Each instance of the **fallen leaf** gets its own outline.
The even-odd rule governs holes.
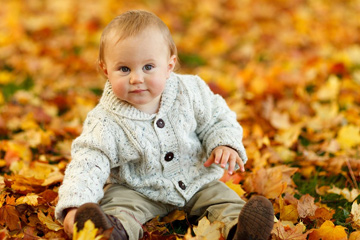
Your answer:
[[[29,193],[25,196],[21,197],[16,200],[16,205],[25,204],[32,206],[37,206],[38,204],[38,197],[40,197],[36,194],[32,193]]]
[[[356,200],[354,203],[353,201],[351,212],[353,223],[357,229],[360,229],[360,204],[356,203],[358,202]]]
[[[332,193],[337,194],[342,196],[350,202],[353,202],[360,194],[360,190],[355,188],[350,191],[348,188],[341,189],[337,187],[333,186],[332,188],[327,190],[327,193]]]
[[[349,237],[349,240],[360,240],[360,231],[354,231],[356,232],[352,232]]]
[[[347,234],[345,230],[347,228],[340,226],[334,226],[333,222],[332,222],[328,220],[323,223],[319,229],[314,229],[309,235],[309,240],[317,240],[321,239],[326,240],[346,240],[347,238]]]
[[[185,219],[186,217],[186,213],[183,211],[177,210],[175,210],[173,211],[166,216],[162,218],[162,221],[166,223],[170,223],[177,220],[181,220],[180,221]]]
[[[78,231],[77,230],[76,224],[74,224],[73,237],[72,239],[75,240],[99,240],[103,237],[101,236],[97,236],[98,229],[94,227],[96,226],[94,224],[91,220],[87,220],[84,225],[84,227],[82,230]]]
[[[304,218],[315,215],[315,211],[317,210],[318,206],[315,205],[314,198],[308,194],[304,195],[303,195],[298,202],[297,206],[297,210],[300,218]]]
[[[286,205],[285,202],[281,196],[280,196],[279,200],[280,214],[280,220],[283,221],[289,221],[294,223],[297,222],[299,216],[297,208],[297,206],[293,204]]]
[[[345,125],[341,127],[338,133],[338,135],[336,139],[339,143],[341,147],[341,148],[346,150],[360,144],[360,128],[359,126],[349,125]]]
[[[0,209],[0,225],[4,225],[3,226],[6,224],[10,231],[16,230],[20,230],[21,229],[21,225],[18,211],[14,208],[16,207],[8,204],[3,206]]]
[[[216,240],[222,239],[221,230],[224,226],[224,223],[216,221],[212,223],[205,217],[204,217],[198,222],[198,226],[194,226],[193,229],[194,232],[197,239]]]
[[[231,189],[237,193],[240,197],[244,195],[245,193],[246,192],[242,189],[240,184],[235,184],[230,180],[225,183],[230,189]]]
[[[45,215],[42,211],[39,211],[38,213],[38,217],[41,222],[42,223],[46,225],[49,229],[54,231],[58,231],[62,229],[63,229],[63,227],[55,222],[53,220],[51,216],[50,215],[46,216]]]
[[[301,222],[294,226],[285,225],[283,221],[277,221],[279,222],[275,223],[273,228],[272,233],[276,238],[276,240],[306,240],[309,233],[310,232],[305,232],[306,228],[306,226]]]

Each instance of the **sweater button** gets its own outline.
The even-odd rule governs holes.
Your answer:
[[[161,119],[158,119],[156,123],[156,124],[159,128],[163,128],[165,126],[165,122]]]
[[[186,185],[181,181],[178,182],[180,188],[183,190],[185,190],[186,189]]]
[[[174,154],[171,152],[167,152],[169,153],[166,153],[164,160],[165,158],[165,161],[170,161],[174,158]]]

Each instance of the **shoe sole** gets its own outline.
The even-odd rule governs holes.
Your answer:
[[[84,228],[85,223],[87,220],[91,220],[94,224],[96,228],[104,230],[106,230],[112,227],[112,226],[110,222],[107,218],[105,214],[102,210],[97,204],[93,203],[88,203],[81,205],[78,209],[75,216],[75,222],[77,223],[77,227],[78,231]]]
[[[239,216],[239,232],[237,235],[237,239],[246,240],[267,240],[270,236],[273,228],[274,222],[274,212],[273,207],[270,201],[266,198],[262,196],[254,196],[246,203],[241,212]]]

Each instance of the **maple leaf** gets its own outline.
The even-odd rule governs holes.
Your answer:
[[[353,223],[354,226],[358,229],[360,229],[360,204],[356,203],[358,202],[357,201],[353,202],[351,212]]]
[[[185,219],[186,217],[186,213],[183,211],[177,210],[175,210],[173,211],[166,216],[162,218],[162,221],[166,223],[170,223],[177,220],[181,220],[180,221]]]
[[[280,215],[280,219],[283,221],[297,222],[298,217],[299,217],[298,213],[297,206],[293,204],[285,205],[285,202],[281,196],[280,195],[279,201]]]
[[[16,200],[16,205],[25,204],[32,206],[37,206],[38,204],[38,197],[39,197],[38,195],[33,193],[30,193],[25,196],[21,197],[17,199]]]
[[[317,240],[321,239],[326,240],[346,240],[347,238],[347,234],[345,230],[345,227],[339,226],[334,226],[334,224],[330,221],[328,220],[323,223],[319,229],[314,229],[309,235],[309,240]]]
[[[341,189],[337,187],[333,186],[332,188],[327,190],[327,193],[332,193],[337,194],[342,196],[350,202],[353,202],[360,194],[360,190],[355,188],[350,191],[348,188]]]
[[[316,209],[317,211],[318,206],[315,205],[314,201],[315,199],[311,196],[308,194],[304,195],[303,195],[298,202],[297,206],[297,210],[300,218],[305,218],[309,216],[314,216],[315,214]]]
[[[45,215],[42,211],[39,211],[38,213],[38,217],[41,223],[45,224],[49,229],[54,231],[58,231],[62,229],[63,229],[63,227],[55,222],[53,220],[50,215],[46,216]]]
[[[360,231],[354,231],[356,232],[352,232],[349,237],[349,240],[359,240],[360,238]]]
[[[315,214],[314,216],[309,216],[310,220],[320,219],[323,221],[319,221],[317,222],[321,225],[325,220],[331,220],[334,214],[335,214],[335,210],[333,209],[328,209],[325,207],[320,207],[316,209]]]
[[[9,205],[5,205],[0,208],[0,225],[4,226],[6,224],[10,231],[17,230],[21,229],[21,225],[18,211],[16,210],[14,206]]]
[[[225,183],[225,184],[239,195],[240,197],[244,195],[245,193],[246,192],[242,189],[240,184],[235,184],[231,181],[233,180],[230,180]]]
[[[95,226],[93,222],[91,220],[87,220],[84,225],[84,228],[78,232],[77,229],[76,223],[74,224],[73,237],[72,239],[75,240],[101,240],[103,236],[97,236],[98,230]]]
[[[224,223],[216,221],[212,223],[205,217],[204,217],[198,222],[198,226],[194,226],[193,228],[194,234],[195,232],[195,237],[192,237],[190,228],[189,228],[187,233],[184,238],[184,239],[189,240],[198,240],[202,239],[211,240],[218,240],[223,238],[221,234],[221,229],[224,227]]]
[[[291,187],[294,185],[291,177],[297,170],[297,168],[290,168],[286,166],[283,165],[272,168],[266,169],[262,168],[252,173],[246,178],[243,186],[246,192],[256,192],[270,199],[274,199],[280,195],[285,192],[292,192]]]
[[[338,135],[336,139],[339,143],[341,147],[342,148],[346,150],[360,144],[360,128],[359,126],[349,125],[345,125],[341,127],[338,133]]]
[[[339,93],[340,89],[340,83],[339,78],[334,75],[331,75],[325,84],[320,88],[316,94],[319,100],[331,100],[336,99]]]
[[[298,223],[295,227],[294,225],[290,226],[285,224],[281,221],[277,221],[279,222],[275,223],[273,228],[272,233],[275,237],[276,240],[306,240],[309,233],[309,232],[304,233],[306,228],[306,227],[302,222]]]

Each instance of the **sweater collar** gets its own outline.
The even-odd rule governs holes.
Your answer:
[[[135,120],[149,120],[154,118],[158,115],[160,116],[165,114],[169,111],[175,100],[178,90],[178,83],[177,74],[171,73],[170,77],[166,81],[164,92],[162,94],[160,103],[160,107],[158,113],[153,114],[149,114],[141,111],[134,107],[130,104],[125,101],[118,99],[113,92],[112,87],[109,81],[106,82],[103,94],[100,100],[100,104],[107,110],[115,115]]]

